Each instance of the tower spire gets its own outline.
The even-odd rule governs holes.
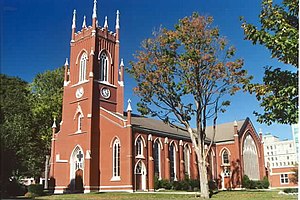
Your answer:
[[[72,29],[75,29],[76,27],[76,11],[74,8],[73,14],[72,25]]]
[[[72,31],[71,42],[74,42],[75,40],[76,25],[76,11],[75,8],[73,12],[72,27]]]
[[[94,0],[94,4],[92,18],[94,18],[92,19],[97,18],[97,7],[96,9],[97,4],[97,0]]]
[[[84,20],[83,21],[82,28],[87,28],[86,23],[86,16],[84,14]]]
[[[94,0],[93,12],[92,17],[92,25],[94,32],[95,32],[97,25],[97,0]]]
[[[105,16],[104,28],[105,28],[109,29],[108,28],[107,16]]]
[[[120,13],[119,10],[117,10],[116,15],[116,24],[115,29],[120,29],[120,22],[119,17]]]

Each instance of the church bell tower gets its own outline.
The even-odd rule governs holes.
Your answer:
[[[124,65],[119,56],[120,40],[120,14],[118,10],[116,12],[115,32],[109,30],[108,21],[106,16],[104,20],[103,26],[99,26],[97,15],[97,1],[94,0],[92,16],[92,25],[88,27],[85,15],[79,30],[78,27],[76,9],[73,13],[70,47],[70,61],[66,60],[65,66],[63,104],[62,119],[60,131],[54,135],[52,140],[51,171],[50,177],[54,179],[54,187],[55,193],[61,193],[67,190],[78,192],[82,191],[87,192],[94,190],[99,192],[101,184],[107,184],[110,179],[102,178],[101,174],[107,168],[103,168],[102,156],[112,151],[109,145],[109,141],[119,137],[107,127],[107,118],[113,117],[110,121],[117,121],[113,123],[124,123],[123,116],[124,109],[123,105],[124,91]],[[118,133],[127,132],[126,125]],[[111,169],[113,166],[106,165]],[[127,185],[131,183],[127,181]],[[107,117],[104,115],[111,115]]]

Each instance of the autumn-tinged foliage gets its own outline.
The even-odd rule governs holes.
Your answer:
[[[212,26],[213,18],[200,16],[196,12],[190,17],[186,17],[180,20],[173,31],[162,28],[154,34],[153,38],[146,39],[142,44],[142,49],[135,54],[136,61],[130,63],[132,67],[127,71],[136,79],[138,85],[134,90],[137,95],[141,98],[138,108],[141,113],[159,117],[167,123],[183,125],[189,133],[197,155],[200,176],[200,180],[202,196],[208,198],[208,193],[206,164],[205,159],[208,156],[204,149],[204,141],[206,137],[206,128],[208,120],[212,120],[215,126],[218,112],[225,112],[224,108],[230,104],[230,102],[222,99],[225,95],[233,94],[239,90],[243,84],[248,83],[250,77],[247,77],[246,71],[242,69],[243,63],[243,59],[233,59],[235,52],[235,48],[228,45],[224,37],[220,36],[218,28]]]
[[[282,62],[293,66],[297,69],[290,71],[277,68],[265,67],[265,74],[263,80],[263,84],[254,83],[247,85],[246,89],[251,93],[255,93],[258,100],[261,101],[261,105],[264,109],[264,113],[262,114],[254,112],[257,116],[259,122],[269,124],[273,123],[294,124],[298,122],[298,69],[299,29],[299,19],[298,12],[299,0],[283,0],[281,5],[274,5],[272,0],[262,0],[262,12],[259,16],[261,25],[260,29],[242,19],[243,22],[242,27],[244,29],[245,39],[247,40],[251,40],[253,44],[261,44],[271,51],[272,58],[276,58]]]

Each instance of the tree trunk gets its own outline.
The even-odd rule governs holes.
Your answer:
[[[204,162],[200,162],[198,166],[199,170],[200,184],[201,193],[201,197],[208,199],[209,199],[209,189],[208,185],[207,170],[205,160]]]

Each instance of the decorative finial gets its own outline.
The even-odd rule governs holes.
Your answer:
[[[121,60],[120,67],[124,67],[123,57]]]
[[[97,12],[96,3],[97,5],[97,0],[94,0],[94,4],[93,11],[92,18],[97,18],[97,15],[96,10]]]
[[[83,25],[82,23],[82,28],[87,28],[86,23],[86,16],[84,16]]]
[[[131,111],[130,112],[132,111],[131,103],[131,100],[129,98],[128,101],[127,112]]]
[[[67,57],[64,65],[66,66],[70,65],[68,63],[68,59]]]
[[[73,14],[72,27],[72,29],[75,29],[76,27],[76,11],[74,8]]]
[[[260,128],[259,130],[259,134],[262,134],[262,129]]]
[[[57,127],[56,124],[56,118],[54,118],[54,122],[53,123],[52,128],[56,128]]]
[[[234,126],[238,126],[236,119],[234,122]]]
[[[107,16],[105,16],[104,28],[108,28]]]
[[[117,13],[116,20],[116,27],[114,28],[119,29],[120,29],[120,25],[119,18],[120,13],[118,9],[117,11],[116,15]]]

